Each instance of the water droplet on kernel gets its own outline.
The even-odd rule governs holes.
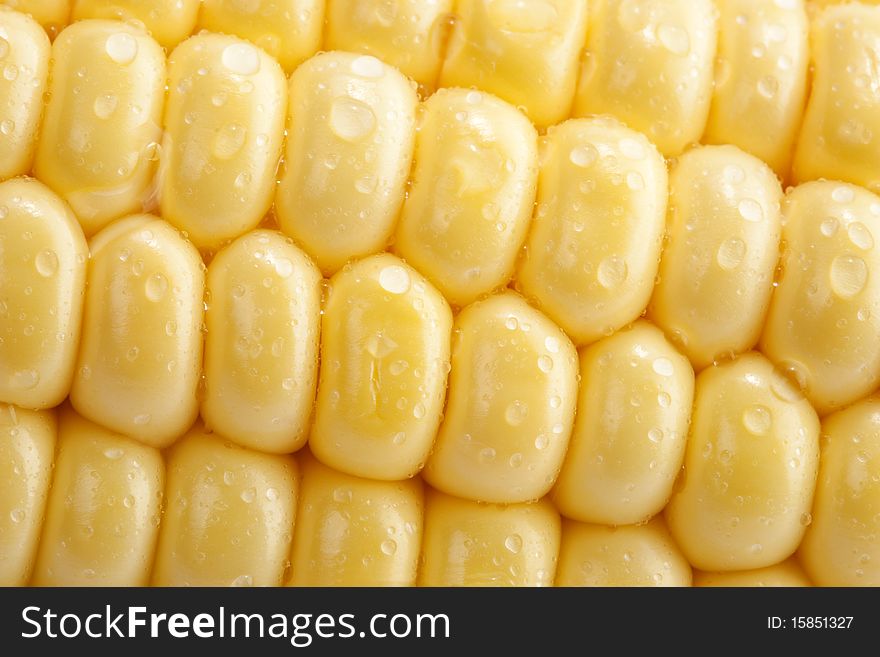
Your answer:
[[[772,416],[770,410],[766,407],[762,405],[753,405],[746,409],[743,414],[742,420],[745,427],[749,432],[755,435],[764,435],[770,430],[772,423]]]
[[[652,368],[655,373],[662,376],[672,376],[674,372],[673,364],[669,359],[661,357],[654,360],[652,364]]]
[[[410,275],[404,267],[397,265],[388,265],[382,269],[379,275],[379,284],[385,290],[393,294],[404,294],[410,289],[411,283]]]
[[[753,199],[742,199],[738,205],[738,210],[742,218],[751,222],[759,222],[763,220],[764,216],[763,210],[760,204]]]
[[[736,238],[730,238],[720,244],[716,256],[716,260],[718,264],[723,270],[728,271],[736,269],[742,262],[745,256],[746,250],[746,245],[744,241]]]
[[[511,534],[506,537],[504,543],[505,548],[510,552],[514,554],[517,554],[521,551],[523,543],[521,536],[518,534]]]
[[[852,222],[847,229],[847,234],[850,241],[858,248],[866,251],[871,249],[874,245],[874,241],[870,231],[869,231],[865,225],[860,222]]]
[[[835,258],[832,262],[830,270],[830,282],[833,292],[841,298],[848,299],[853,297],[863,290],[867,282],[868,270],[866,263],[859,257],[851,255],[842,255]]]
[[[168,282],[166,278],[163,274],[157,272],[148,277],[145,286],[145,294],[148,300],[152,302],[160,302],[165,295],[168,287]]]
[[[383,76],[385,69],[384,64],[378,59],[372,56],[366,55],[358,57],[351,62],[351,69],[354,74],[362,77],[375,79]]]
[[[40,275],[46,278],[53,276],[56,272],[58,268],[58,259],[56,253],[52,250],[47,249],[39,252],[35,258],[35,268]]]
[[[260,60],[259,51],[253,46],[247,43],[236,43],[228,46],[224,49],[221,58],[222,63],[230,72],[240,75],[252,75],[258,72],[260,67]]]
[[[138,50],[138,45],[137,41],[132,35],[125,33],[116,33],[108,37],[105,43],[105,51],[110,58],[116,63],[122,65],[126,65],[132,62],[136,57]]]

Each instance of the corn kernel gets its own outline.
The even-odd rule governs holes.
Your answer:
[[[144,586],[148,581],[158,530],[164,480],[164,466],[158,450],[116,434],[77,415],[69,406],[61,410],[59,421],[58,446],[53,484],[49,498],[33,583],[39,586]]]
[[[305,443],[316,388],[321,296],[321,276],[313,263],[286,238],[275,232],[259,230],[241,237],[214,258],[207,272],[207,289],[210,302],[206,313],[205,364],[206,390],[201,412],[205,422],[218,432],[244,446],[275,453],[285,453],[297,450]]]
[[[687,587],[691,585],[692,574],[690,566],[672,539],[662,520],[657,518],[647,524],[637,526],[607,527],[576,522],[568,519],[563,520],[559,562],[556,578],[556,586],[579,587],[588,586],[611,587]]]
[[[797,187],[787,195],[784,205],[783,253],[779,281],[772,300],[761,340],[762,351],[782,368],[803,388],[820,415],[854,402],[877,387],[880,367],[880,253],[874,247],[875,240],[880,240],[880,197],[855,186],[831,182],[814,182]]]
[[[694,586],[703,587],[808,587],[813,585],[795,559],[791,558],[781,563],[763,568],[743,571],[723,572],[708,572],[698,571],[694,573]]]
[[[61,403],[70,391],[80,334],[88,249],[80,227],[70,210],[56,195],[36,180],[20,178],[0,183],[0,324],[0,400],[35,409],[54,407]]]
[[[33,160],[38,128],[43,109],[43,95],[46,91],[50,54],[50,43],[44,31],[34,20],[0,5],[0,66],[2,70],[0,81],[0,180],[27,173],[30,169]]]
[[[675,539],[692,565],[703,570],[746,570],[775,564],[794,553],[806,528],[803,520],[810,511],[818,464],[818,420],[813,409],[792,384],[758,353],[747,353],[729,363],[705,369],[697,379],[691,430],[685,457],[685,467],[665,514]]]
[[[291,76],[289,122],[284,170],[276,199],[276,210],[281,228],[304,246],[327,276],[334,273],[350,260],[384,250],[389,242],[403,201],[414,148],[417,95],[402,74],[371,57],[335,52],[318,55],[304,64]]]
[[[453,0],[398,0],[391,2],[384,0],[327,0],[325,43],[325,50],[343,50],[372,55],[397,68],[420,84],[428,92],[433,90],[440,68],[450,25]]]
[[[880,397],[870,397],[825,419],[822,427],[823,437],[821,463],[811,524],[804,538],[800,552],[802,561],[811,578],[820,586],[880,586],[880,468]]]
[[[213,249],[257,226],[271,206],[275,185],[275,174],[280,155],[287,96],[286,80],[278,63],[256,47],[237,38],[216,34],[201,34],[186,41],[176,48],[169,58],[169,94],[164,120],[165,133],[160,186],[160,205],[163,217],[186,233],[198,248]]]
[[[290,73],[305,60],[318,51],[321,45],[322,27],[324,19],[324,0],[252,0],[245,2],[238,0],[203,0],[199,21],[200,27],[210,31],[236,35],[251,41],[279,61],[284,70]]]
[[[389,253],[369,257],[341,270],[333,279],[323,315],[320,376],[314,423],[309,441],[312,453],[327,465],[353,475],[390,480],[409,478],[421,469],[430,450],[442,413],[450,354],[451,312],[445,300],[419,273]]]
[[[70,13],[71,0],[0,0],[4,6],[5,5],[23,14],[29,15],[43,27],[50,37],[54,39],[61,30],[67,25]]]
[[[575,92],[580,54],[585,42],[587,30],[587,3],[582,0],[539,0],[526,3],[515,0],[460,0],[456,3],[457,19],[451,35],[440,79],[441,85],[447,87],[477,87],[520,107],[536,125],[545,126],[561,121],[569,116]]]
[[[880,192],[880,48],[880,7],[871,7],[857,3],[828,7],[814,21],[811,34],[812,58],[815,68],[811,93],[799,139],[793,167],[794,178],[800,182],[820,178],[837,179],[859,184]]]
[[[537,208],[517,278],[518,289],[531,298],[578,343],[590,343],[632,322],[645,310],[652,291],[660,257],[667,200],[667,174],[664,159],[645,137],[609,117],[571,120],[549,130],[543,141],[543,155],[538,184]]]
[[[203,317],[203,267],[195,249],[164,221],[145,215],[137,215],[114,223],[95,237],[91,244],[92,256],[88,272],[89,283],[85,301],[82,342],[70,400],[80,413],[108,428],[163,448],[187,430],[197,416],[196,389],[198,385],[202,353],[201,325]]]
[[[585,57],[574,105],[574,116],[610,113],[632,128],[645,133],[667,157],[679,155],[687,145],[698,141],[704,131],[710,107],[713,81],[713,63],[716,47],[716,11],[712,0],[597,0],[591,5]]]
[[[73,20],[94,19],[113,19],[142,24],[154,39],[165,48],[170,50],[194,32],[201,0],[75,0],[73,11]]]
[[[51,478],[57,430],[55,411],[32,411],[0,403],[0,489],[4,492],[0,499],[0,586],[24,586],[30,578],[36,554]]]
[[[537,136],[534,128],[521,113],[499,99],[480,92],[460,89],[442,89],[424,103],[422,121],[416,141],[415,163],[411,188],[397,229],[395,250],[434,283],[453,305],[462,306],[505,284],[512,275],[517,252],[525,239],[534,201],[537,178]]]
[[[167,463],[166,510],[160,534],[152,580],[154,586],[277,586],[282,583],[293,531],[298,485],[298,467],[292,456],[262,454],[228,443],[197,426],[171,449]]]
[[[444,492],[475,500],[502,503],[523,502],[541,497],[550,490],[562,464],[572,427],[577,393],[577,357],[573,344],[559,328],[512,291],[470,305],[456,317],[448,403],[433,452],[424,473],[427,482]]]
[[[791,155],[802,116],[807,85],[808,47],[808,21],[802,0],[793,0],[789,3],[771,2],[764,0],[722,0],[719,4],[720,13],[718,55],[716,62],[714,95],[704,140],[714,144],[732,144],[762,159],[784,180],[788,174]]]
[[[782,192],[778,181],[766,164],[732,146],[707,146],[691,150],[679,159],[670,176],[668,243],[660,263],[659,278],[649,308],[650,317],[672,337],[698,370],[712,363],[750,349],[758,340],[771,295],[781,230],[780,207]]]
[[[157,144],[161,134],[160,122],[164,100],[165,62],[161,47],[137,28],[113,21],[90,20],[73,24],[57,38],[52,48],[53,67],[49,85],[50,98],[46,108],[34,166],[36,176],[64,198],[74,210],[88,237],[116,218],[142,209],[143,200],[154,174]]]
[[[515,504],[507,505],[483,504],[454,497],[429,489],[426,493],[425,530],[422,548],[422,563],[418,578],[419,586],[551,586],[554,578],[560,539],[560,518],[551,504],[546,499],[530,504]]]
[[[302,461],[302,482],[292,554],[292,586],[411,586],[415,584],[422,530],[423,494],[421,482],[417,479],[395,482],[383,482],[359,478],[330,469],[310,456]]]
[[[568,517],[583,521],[612,525],[632,524],[645,521],[663,508],[669,499],[684,456],[694,385],[693,371],[689,362],[668,343],[660,330],[645,321],[639,321],[631,328],[596,343],[581,353],[581,382],[578,404],[579,410],[569,449],[553,495],[557,508]]]

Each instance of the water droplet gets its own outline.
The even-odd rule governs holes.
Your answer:
[[[398,446],[403,444],[406,440],[406,432],[398,432],[393,436],[392,441],[393,444]]]
[[[805,527],[810,525],[812,522],[812,515],[809,513],[803,513],[800,517],[800,524]]]
[[[253,578],[249,575],[240,575],[233,580],[231,584],[232,587],[253,587]]]
[[[865,225],[860,222],[852,222],[847,229],[847,234],[850,241],[857,247],[863,250],[869,250],[874,246],[874,241],[871,233]]]
[[[523,457],[521,453],[518,452],[511,455],[508,461],[510,467],[517,468],[521,466],[523,461]]]
[[[377,183],[377,178],[373,175],[367,175],[358,178],[355,182],[355,188],[357,192],[364,194],[370,194],[376,189]]]
[[[4,119],[6,120],[0,121],[0,132],[4,135],[9,135],[13,132],[15,128],[15,124],[13,120],[9,119]]]
[[[772,416],[770,410],[766,407],[762,405],[753,405],[746,409],[743,414],[742,420],[745,427],[749,432],[755,435],[764,435],[770,430],[772,423]]]
[[[570,151],[569,158],[572,163],[579,167],[584,168],[588,167],[596,161],[598,157],[598,150],[593,146],[588,144],[575,147]]]
[[[644,179],[640,173],[633,171],[627,172],[626,179],[627,186],[630,190],[637,191],[642,189],[645,187],[645,183]]]
[[[426,409],[423,403],[417,403],[413,408],[413,415],[416,419],[420,419],[424,418],[426,414]]]
[[[115,111],[117,107],[118,101],[116,96],[112,94],[100,94],[95,99],[93,106],[93,110],[96,116],[100,119],[108,119]]]
[[[397,265],[388,265],[382,269],[379,275],[379,284],[385,290],[393,294],[404,294],[410,289],[411,283],[410,275],[404,267]]]
[[[753,199],[742,199],[738,205],[738,210],[743,219],[752,222],[760,222],[764,217],[764,213],[760,204]]]
[[[253,46],[247,43],[236,43],[228,46],[224,49],[221,58],[222,63],[230,72],[240,75],[252,75],[258,72],[260,67],[260,60],[259,51]]]
[[[674,372],[673,364],[669,359],[661,357],[654,360],[652,364],[652,368],[655,373],[662,376],[672,376]]]
[[[375,128],[376,122],[375,116],[371,108],[363,102],[346,97],[336,99],[331,106],[329,118],[330,127],[337,136],[347,141],[352,142],[360,141],[372,133]]]
[[[125,33],[116,33],[108,37],[105,43],[105,51],[110,58],[116,63],[122,65],[126,65],[132,62],[135,58],[138,52],[138,45],[137,41],[132,35]]]
[[[663,431],[656,427],[649,430],[647,435],[649,440],[654,443],[660,443],[663,438]]]
[[[39,252],[35,258],[35,268],[40,275],[47,278],[52,276],[56,273],[58,266],[58,259],[56,253],[53,251],[48,249]]]
[[[663,24],[658,27],[657,34],[662,45],[668,50],[674,54],[682,56],[688,54],[690,47],[690,42],[688,32],[680,27],[676,26]]]
[[[523,543],[521,536],[518,534],[511,534],[506,537],[504,543],[505,548],[510,552],[514,554],[517,554],[521,551]]]
[[[837,219],[833,217],[828,217],[821,222],[820,227],[820,231],[823,236],[828,237],[832,237],[837,231],[839,227],[839,223]]]
[[[597,269],[597,279],[602,286],[607,289],[612,289],[622,284],[627,279],[628,269],[626,263],[622,258],[615,255],[606,258],[601,261]]]
[[[835,202],[843,204],[853,202],[855,195],[853,189],[845,186],[839,186],[834,189],[831,194],[832,198]]]
[[[868,270],[866,263],[859,257],[851,255],[842,255],[835,258],[832,262],[830,270],[830,282],[833,292],[840,297],[846,299],[851,298],[863,290],[867,282]]]
[[[528,405],[519,400],[515,400],[508,405],[505,411],[505,421],[511,426],[519,426],[525,419],[528,414]]]
[[[160,302],[166,293],[168,286],[168,282],[166,278],[163,274],[157,272],[148,277],[145,284],[145,294],[147,299],[152,302]]]
[[[151,414],[139,414],[133,417],[133,422],[135,425],[142,426],[148,424],[151,420]]]
[[[25,514],[23,510],[17,508],[10,511],[10,518],[13,523],[17,524],[22,522],[25,518]]]
[[[124,507],[130,509],[134,507],[135,503],[135,498],[131,495],[124,496],[122,501]]]
[[[490,463],[494,461],[496,457],[496,450],[491,447],[487,447],[480,450],[478,455],[478,459],[481,464]]]
[[[212,152],[215,157],[221,160],[228,160],[235,156],[243,147],[246,139],[247,129],[242,125],[235,123],[230,123],[223,126],[216,134],[213,141]]]
[[[749,551],[753,554],[760,554],[763,550],[763,548],[762,544],[756,543],[752,545],[751,545],[749,549]]]
[[[512,316],[508,316],[505,320],[505,328],[512,331],[516,330],[518,327],[518,321],[516,317]]]
[[[372,56],[366,55],[358,57],[351,62],[351,69],[354,74],[362,77],[375,79],[383,76],[385,69],[384,64],[378,59]]]
[[[545,450],[549,445],[549,437],[544,434],[539,434],[535,439],[534,444],[535,448],[539,450]]]
[[[253,487],[249,487],[242,491],[240,495],[241,500],[248,504],[252,503],[256,498],[256,489]]]
[[[274,488],[269,487],[265,492],[265,496],[268,501],[276,501],[279,496],[278,491]]]
[[[33,369],[17,370],[13,376],[13,385],[20,389],[32,389],[37,385],[40,379],[39,373]]]
[[[286,391],[291,391],[294,387],[294,380],[288,377],[283,379],[281,384],[283,389]]]
[[[124,449],[118,448],[108,448],[103,451],[105,457],[111,460],[119,460],[125,453]]]
[[[769,100],[776,96],[779,86],[777,78],[771,75],[767,75],[760,79],[757,84],[757,88],[759,95]]]
[[[730,271],[738,267],[742,262],[744,258],[746,250],[746,245],[744,241],[736,238],[730,238],[721,243],[716,254],[716,261],[721,268],[726,271]]]
[[[546,355],[543,355],[538,358],[537,363],[538,367],[541,372],[548,373],[552,370],[553,366],[553,361],[551,357]]]

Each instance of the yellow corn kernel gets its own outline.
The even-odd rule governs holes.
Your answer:
[[[154,174],[164,97],[165,77],[165,58],[161,47],[151,38],[134,26],[114,21],[90,20],[73,24],[58,37],[52,47],[53,66],[49,86],[50,99],[47,104],[34,165],[35,175],[62,196],[73,208],[88,237],[116,218],[140,210]]]
[[[423,511],[423,489],[419,479],[394,482],[382,482],[346,475],[325,466],[312,457],[307,457],[302,463],[302,477],[300,498],[292,551],[292,586],[411,586],[415,584],[421,542]]]
[[[820,586],[880,586],[880,467],[880,397],[870,397],[825,419],[822,426],[823,440],[818,482],[812,520],[801,546],[800,555],[805,568],[813,580]]]
[[[575,119],[549,129],[543,141],[544,152],[538,183],[537,208],[517,278],[517,287],[579,343],[590,343],[635,320],[644,310],[651,295],[657,271],[665,225],[667,194],[667,171],[663,158],[645,137],[609,117]]]
[[[807,85],[807,69],[809,56],[808,23],[803,1],[771,2],[764,0],[722,0],[719,4],[720,13],[718,54],[716,62],[714,95],[704,139],[708,143],[735,145],[763,160],[783,179],[788,176],[791,156],[802,116]]]
[[[54,39],[60,31],[67,25],[70,13],[71,0],[0,0],[4,6],[5,5],[23,14],[29,15],[43,27],[50,37]]]
[[[175,49],[169,59],[169,94],[164,120],[165,134],[162,151],[162,167],[160,184],[160,205],[163,217],[185,232],[198,248],[213,249],[257,226],[271,206],[281,146],[287,99],[286,81],[278,63],[253,45],[234,37],[205,33],[187,40]]]
[[[611,525],[622,525],[642,522],[659,512],[667,503],[683,460],[693,397],[694,377],[690,363],[668,343],[660,330],[645,321],[639,321],[630,330],[622,331],[587,348],[581,354],[581,385],[578,406],[579,410],[568,452],[553,495],[557,508],[568,517],[583,521]]]
[[[398,0],[391,2],[384,0],[327,0],[327,15],[324,48],[328,50],[344,50],[372,55],[397,68],[420,84],[428,92],[433,90],[440,68],[450,25],[453,0]]]
[[[75,0],[73,11],[73,20],[94,19],[114,19],[129,22],[140,22],[155,40],[165,48],[169,50],[188,37],[195,29],[201,0]]]
[[[691,564],[703,570],[739,570],[759,568],[774,564],[790,556],[799,544],[807,524],[817,474],[819,424],[814,410],[785,377],[762,355],[752,352],[741,356],[734,361],[706,369],[697,378],[691,430],[685,457],[685,467],[665,514],[671,530]]]
[[[710,107],[713,81],[713,63],[716,47],[716,11],[712,0],[597,0],[590,4],[590,16],[585,57],[574,105],[574,116],[610,113],[632,128],[645,133],[667,157],[678,155],[689,144],[697,142],[704,131]]]
[[[221,434],[244,446],[272,453],[287,453],[297,450],[305,443],[316,388],[321,299],[321,276],[314,264],[289,239],[273,231],[258,230],[239,238],[214,258],[207,272],[208,309],[206,313],[205,364],[206,390],[201,412],[205,422]]]
[[[423,474],[428,483],[447,493],[475,500],[502,503],[524,502],[542,497],[550,490],[562,465],[573,424],[577,391],[577,354],[569,339],[557,326],[513,292],[506,292],[469,306],[456,317],[448,403],[432,454]]]
[[[692,575],[691,567],[677,546],[660,518],[656,518],[647,524],[635,526],[608,527],[577,522],[567,519],[563,519],[561,544],[555,585],[566,587],[687,587],[691,585]]]
[[[807,106],[793,165],[794,178],[798,181],[826,178],[843,180],[865,186],[880,193],[880,89],[880,7],[871,7],[857,3],[828,7],[814,19],[811,32],[812,60],[815,68],[810,98]]]
[[[694,586],[703,587],[806,587],[813,586],[803,570],[793,557],[783,562],[763,568],[743,571],[723,572],[711,572],[695,571],[694,576]]]
[[[478,87],[524,109],[525,114],[537,125],[545,127],[569,117],[575,91],[580,56],[587,35],[587,3],[583,0],[541,0],[529,2],[514,0],[459,0],[456,4],[457,19],[452,31],[440,79],[441,87]]]
[[[560,518],[553,506],[545,499],[534,503],[504,505],[484,504],[453,497],[427,488],[424,536],[418,582],[420,586],[552,586],[554,577],[560,540]]]
[[[526,236],[535,196],[537,177],[537,136],[534,128],[525,117],[511,106],[496,98],[480,92],[461,89],[441,89],[424,103],[422,120],[417,138],[412,186],[404,206],[396,235],[396,250],[438,287],[451,304],[463,306],[505,284],[512,275],[516,256]]]
[[[57,453],[54,478],[49,498],[33,583],[40,586],[144,586],[148,581],[158,531],[164,481],[164,465],[160,454],[156,449],[116,434],[79,416],[66,405],[60,413]]]
[[[160,534],[152,580],[156,586],[279,586],[283,580],[285,565],[289,555],[296,507],[298,468],[293,456],[268,455],[235,446],[205,432],[198,425],[170,451],[167,464],[168,478],[165,514]]]
[[[750,349],[758,341],[772,291],[781,230],[780,205],[782,194],[779,182],[766,164],[732,146],[707,146],[694,149],[679,158],[670,175],[668,242],[660,264],[659,277],[649,308],[650,317],[672,337],[698,370],[716,361]]]
[[[45,32],[36,22],[24,15],[0,6],[0,86],[0,181],[29,172],[33,160],[38,128],[43,109],[43,95],[46,91],[50,54],[50,44]]]
[[[308,441],[313,454],[328,465],[346,473],[378,479],[396,480],[414,476],[422,467],[431,448],[443,408],[450,353],[452,314],[445,300],[418,272],[390,254],[379,254],[344,268],[332,280],[322,322],[321,366],[314,424]]]
[[[88,248],[79,225],[67,205],[41,183],[33,179],[19,178],[0,183],[0,400],[29,408],[39,409],[56,406],[66,397],[71,387],[80,334]]]
[[[203,0],[199,21],[200,27],[210,31],[236,35],[251,41],[279,61],[284,70],[289,73],[320,49],[325,0],[251,0],[244,2],[240,0]]]
[[[818,412],[823,415],[857,400],[877,387],[880,370],[880,252],[873,247],[880,238],[880,197],[855,186],[830,182],[814,182],[795,188],[786,196],[783,212],[785,220],[780,278],[772,300],[761,340],[762,351],[788,373],[804,390]]]
[[[0,490],[4,491],[0,499],[0,586],[24,586],[30,578],[36,554],[51,477],[57,429],[55,411],[32,411],[0,403]]]
[[[318,55],[304,64],[291,76],[288,135],[283,172],[276,199],[276,211],[281,228],[304,246],[327,276],[334,273],[350,260],[384,250],[389,242],[403,201],[414,148],[417,95],[403,75],[370,56],[334,52]]]
[[[73,404],[81,414],[113,430],[158,447],[166,446],[185,432],[195,419],[198,412],[196,394],[201,366],[204,274],[203,266],[195,249],[162,220],[146,215],[138,215],[116,222],[96,236],[92,243],[80,352],[70,396]]]

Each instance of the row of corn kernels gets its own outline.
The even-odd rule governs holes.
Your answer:
[[[694,142],[734,144],[766,161],[782,179],[787,179],[794,152],[794,182],[828,177],[876,188],[880,179],[880,158],[873,133],[877,133],[877,52],[880,39],[880,9],[863,4],[840,4],[815,14],[811,31],[802,0],[724,0],[716,7],[711,0],[600,0],[589,6],[585,0],[542,0],[538,2],[423,0],[401,3],[371,0],[353,2],[300,0],[240,3],[229,0],[132,2],[115,0],[79,0],[73,8],[73,18],[128,18],[147,26],[162,46],[171,49],[198,28],[238,35],[260,45],[290,72],[321,48],[375,54],[421,84],[426,91],[438,86],[477,87],[521,107],[537,126],[549,126],[573,115],[610,113],[649,136],[666,156],[677,155]],[[9,3],[39,15],[40,7],[63,24],[67,2]],[[812,93],[804,116],[810,56],[813,62]],[[151,107],[143,106],[144,118],[151,117]],[[31,68],[34,79],[40,79],[39,68]]]
[[[808,585],[810,581],[790,554],[808,526],[799,558],[815,583],[830,585],[877,585],[877,483],[868,482],[869,462],[880,458],[877,400],[868,400],[830,418],[823,429],[828,432],[814,514],[805,513],[792,523],[785,516],[792,498],[773,496],[792,481],[786,469],[760,434],[777,431],[751,408],[750,438],[723,425],[740,423],[723,403],[759,396],[763,365],[753,358],[722,372],[708,371],[701,385],[709,403],[697,408],[696,441],[688,450],[689,479],[665,514],[680,550],[660,516],[644,524],[614,528],[562,519],[549,501],[504,506],[472,502],[423,487],[418,478],[400,482],[381,482],[347,475],[324,466],[304,450],[295,457],[263,454],[233,445],[196,427],[166,454],[90,423],[66,406],[57,411],[28,411],[9,406],[0,407],[0,481],[4,486],[0,520],[0,582],[4,585],[215,585],[520,585],[691,585],[691,564],[734,571],[696,572],[696,585]],[[793,441],[797,408],[788,406],[789,417],[780,417]],[[713,436],[701,435],[712,423],[721,436],[712,455]],[[714,463],[709,470],[693,468],[700,459]],[[697,485],[704,489],[700,499],[686,493]],[[724,376],[736,378],[732,387],[723,385]],[[788,402],[776,400],[775,411]],[[815,462],[814,452],[802,457]]]

